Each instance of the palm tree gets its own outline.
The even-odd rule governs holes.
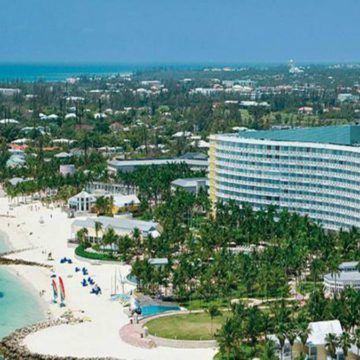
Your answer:
[[[136,245],[136,253],[141,252],[142,243],[141,240],[141,233],[139,229],[138,228],[134,228],[132,236],[134,241]]]
[[[338,343],[338,339],[336,335],[332,333],[330,333],[326,335],[325,340],[325,347],[327,354],[332,358],[330,359],[335,359],[336,357],[336,350]]]
[[[355,332],[352,339],[352,343],[356,346],[357,350],[357,355],[359,358],[360,354],[360,327],[358,327],[355,331]]]
[[[86,243],[86,239],[88,234],[88,230],[85,228],[81,228],[83,229],[78,230],[76,234],[76,237],[80,244],[83,245]]]
[[[217,332],[216,337],[217,340],[219,345],[220,351],[221,353],[225,353],[226,354],[226,358],[229,360],[231,359],[231,355],[234,351],[238,337],[237,330],[235,325],[231,318],[227,318],[224,324],[221,329]]]
[[[112,227],[109,227],[104,234],[102,238],[102,242],[104,246],[110,245],[112,247],[113,244],[116,243],[117,243],[118,237],[118,236],[115,231]]]
[[[344,332],[339,336],[338,341],[338,346],[342,348],[345,360],[347,358],[348,352],[351,347],[352,343],[352,339],[350,334],[348,332]]]
[[[286,333],[286,338],[288,339],[291,349],[291,354],[290,356],[291,360],[293,359],[293,348],[297,335],[296,331],[292,328],[289,328]]]
[[[311,331],[307,323],[308,322],[300,322],[296,327],[296,331],[300,339],[302,344],[302,348],[301,352],[303,355],[306,345],[307,341]]]
[[[276,355],[276,349],[275,345],[273,341],[267,340],[263,348],[263,351],[260,357],[260,360],[277,360],[278,358]]]
[[[339,257],[338,253],[335,252],[333,256],[331,258],[330,263],[329,265],[331,274],[334,279],[335,288],[334,291],[334,297],[336,297],[338,291],[337,286],[337,276],[339,272],[340,257]]]
[[[98,235],[99,231],[103,230],[102,229],[102,223],[98,221],[95,221],[95,228],[96,238],[98,241]]]
[[[286,329],[284,324],[282,323],[280,323],[276,328],[276,336],[279,342],[280,346],[280,359],[282,360],[283,358],[284,349],[286,340]]]
[[[213,332],[213,321],[216,316],[220,316],[222,314],[216,305],[210,305],[206,310],[206,311],[209,315],[211,319],[211,329],[210,331],[212,336]]]

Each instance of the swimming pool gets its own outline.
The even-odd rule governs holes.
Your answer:
[[[177,306],[172,306],[152,305],[148,305],[150,306],[145,306],[141,307],[141,315],[144,316],[150,316],[166,312],[171,311],[179,311],[181,307]]]
[[[123,294],[119,293],[121,294],[115,294],[111,295],[110,300],[114,301],[118,300],[125,301],[129,301],[130,297],[130,295],[128,294]]]
[[[136,286],[138,285],[138,280],[136,276],[129,274],[126,277],[127,281],[133,285],[137,285]]]

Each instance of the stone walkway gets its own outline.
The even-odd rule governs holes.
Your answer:
[[[156,347],[156,345],[154,341],[149,338],[144,337],[141,336],[144,335],[144,330],[141,323],[138,324],[128,324],[121,328],[119,332],[121,339],[127,343],[134,346],[149,349]]]

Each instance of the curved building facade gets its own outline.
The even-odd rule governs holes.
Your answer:
[[[210,197],[214,203],[231,199],[240,204],[248,203],[257,209],[272,205],[308,216],[321,223],[326,228],[336,230],[341,228],[360,227],[360,126],[350,125],[300,129],[265,131],[247,131],[234,134],[211,135],[209,170]]]

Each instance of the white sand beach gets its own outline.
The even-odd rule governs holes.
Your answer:
[[[13,258],[35,261],[53,266],[53,271],[44,268],[25,266],[10,266],[16,272],[35,288],[48,308],[49,316],[56,318],[69,309],[77,316],[85,317],[92,320],[76,325],[63,325],[43,330],[28,336],[23,343],[33,352],[51,355],[86,357],[115,357],[121,359],[153,360],[164,359],[211,359],[215,354],[215,349],[180,349],[161,347],[151,349],[139,348],[128,344],[121,340],[119,333],[120,328],[129,323],[128,317],[123,311],[122,305],[118,302],[109,300],[111,291],[111,280],[117,268],[121,273],[125,277],[131,269],[128,265],[123,266],[108,264],[95,265],[85,261],[74,259],[74,248],[67,248],[67,241],[70,237],[72,220],[58,208],[45,207],[38,203],[19,205],[9,209],[9,200],[4,197],[0,197],[0,229],[7,233],[11,245],[14,249],[33,248],[22,252],[10,255]],[[52,304],[51,275],[54,273],[63,278],[66,294],[66,307],[60,308],[59,304]],[[89,270],[89,274],[102,289],[102,295],[97,296],[90,294],[90,288],[81,286],[82,274],[74,272],[75,266],[85,267]],[[73,260],[73,264],[60,264],[59,259],[66,256]],[[48,261],[47,255],[50,251],[55,261]],[[125,283],[125,291],[131,290],[132,285]],[[7,213],[13,217],[4,217]],[[44,219],[42,224],[39,219]]]

